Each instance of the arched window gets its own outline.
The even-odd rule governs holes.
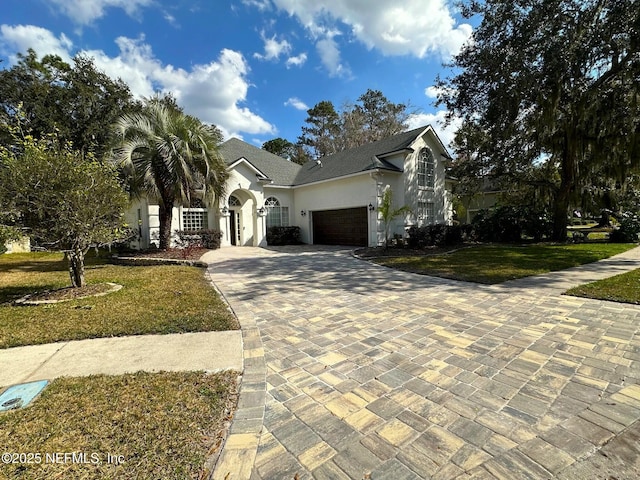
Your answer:
[[[232,196],[229,197],[229,202],[228,200],[229,207],[239,207],[241,206],[241,202],[238,199],[238,198],[232,195]]]
[[[418,163],[418,186],[421,187],[434,188],[435,184],[435,160],[432,151],[427,148],[422,148],[419,154]]]
[[[266,227],[279,226],[289,226],[289,216],[288,207],[281,206],[279,200],[274,197],[268,197],[265,201],[265,207],[267,211],[266,222]]]

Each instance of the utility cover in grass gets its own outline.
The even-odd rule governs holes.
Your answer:
[[[0,412],[22,408],[28,405],[45,387],[50,382],[47,380],[43,380],[27,383],[14,385],[6,389],[0,396]]]

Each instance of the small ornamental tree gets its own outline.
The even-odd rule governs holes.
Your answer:
[[[29,136],[20,137],[13,133],[13,144],[8,148],[0,145],[0,202],[19,212],[18,222],[29,230],[30,234],[41,242],[52,245],[65,252],[69,265],[69,271],[72,287],[85,287],[84,264],[85,254],[91,246],[108,244],[127,237],[129,231],[124,223],[124,212],[128,205],[128,196],[120,185],[115,168],[100,163],[66,145],[60,145],[54,137],[50,136],[37,140]]]
[[[382,200],[379,209],[380,215],[384,223],[385,243],[385,248],[388,247],[391,222],[397,217],[404,214],[411,213],[411,209],[406,205],[396,209],[393,208],[393,197],[392,190],[388,184],[384,190]]]

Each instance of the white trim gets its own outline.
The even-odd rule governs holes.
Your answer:
[[[347,175],[329,178],[329,179],[322,180],[293,186],[294,189],[314,185],[330,182],[337,180],[350,178],[362,175],[368,175],[372,172],[376,172],[380,171],[384,173],[391,173],[401,175],[405,172],[399,171],[389,170],[381,168],[377,168],[374,170],[368,170]]]
[[[379,159],[383,159],[383,158],[399,154],[405,153],[410,154],[415,152],[415,149],[414,149],[410,147],[406,147],[406,148],[399,150],[381,154],[377,154],[374,156]]]
[[[448,150],[441,140],[439,136],[437,134],[434,128],[430,125],[428,125],[420,134],[416,136],[416,140],[421,137],[425,135],[428,131],[432,133],[433,137],[435,138],[442,150],[446,156],[447,160],[452,158],[448,151]]]
[[[286,189],[293,189],[297,187],[295,186],[288,185],[290,186],[280,185],[271,184],[269,185],[264,185],[263,188],[267,188]]]
[[[263,173],[263,172],[258,169],[245,158],[241,156],[241,158],[237,160],[231,164],[227,167],[227,170],[235,169],[235,167],[241,163],[244,163],[257,174],[258,174],[264,178],[262,179],[268,179],[269,177]]]

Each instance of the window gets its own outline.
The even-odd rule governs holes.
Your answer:
[[[418,186],[421,187],[434,188],[435,182],[435,162],[433,154],[430,149],[424,148],[419,152],[418,165]]]
[[[182,212],[182,230],[200,230],[208,228],[208,219],[207,210],[203,208],[185,208]]]
[[[278,226],[289,226],[289,216],[288,207],[280,206],[280,202],[274,197],[268,197],[265,202],[265,207],[267,210],[266,223],[267,227]]]
[[[433,224],[435,223],[435,207],[433,202],[418,202],[418,211],[419,219],[422,225]]]
[[[238,198],[232,195],[232,196],[229,197],[229,202],[228,200],[229,207],[239,207],[241,206],[241,202],[238,199]]]

